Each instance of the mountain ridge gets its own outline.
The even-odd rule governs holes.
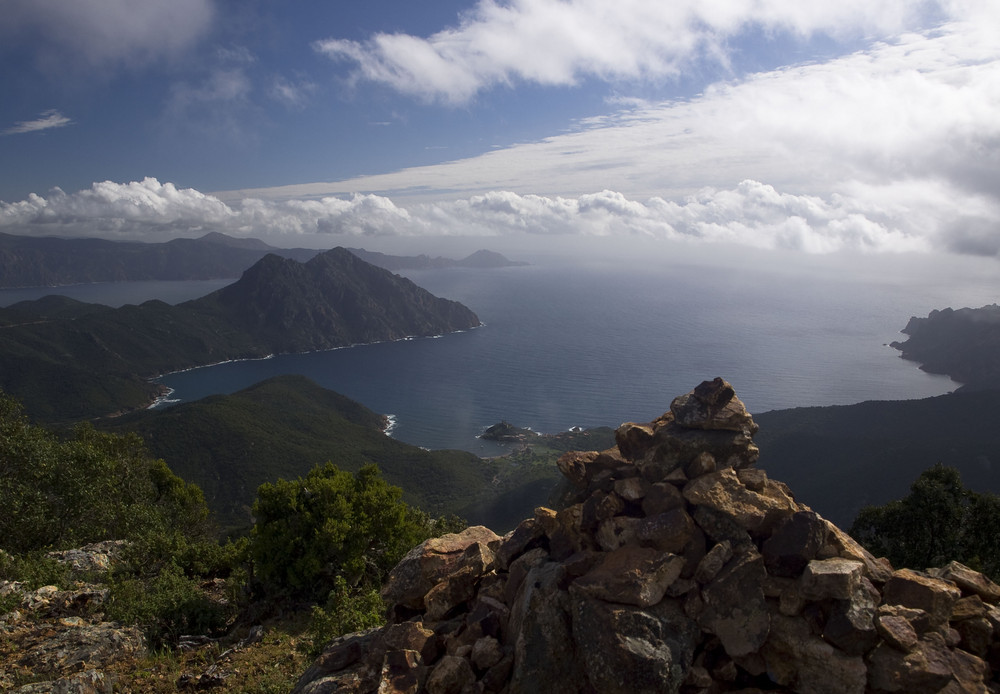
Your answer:
[[[0,233],[0,288],[58,286],[102,282],[141,281],[155,280],[174,281],[236,278],[267,254],[274,254],[304,263],[324,251],[319,249],[275,247],[257,238],[240,238],[213,231],[196,238],[177,238],[161,243],[153,243],[84,238],[37,237]],[[461,260],[425,256],[399,256],[358,249],[349,249],[368,263],[391,270],[466,267],[485,269],[524,265],[528,263],[511,261],[495,251],[481,250]]]
[[[306,264],[270,254],[246,271],[240,280],[204,297],[173,306],[154,300],[115,309],[69,300],[45,299],[18,303],[0,310],[0,388],[20,399],[31,416],[50,423],[96,417],[144,406],[156,397],[160,387],[148,381],[159,374],[236,359],[258,358],[277,353],[308,351],[410,337],[426,337],[479,327],[479,318],[464,305],[432,295],[408,280],[363,262],[342,248],[318,254]],[[273,327],[260,322],[259,314],[278,321]]]

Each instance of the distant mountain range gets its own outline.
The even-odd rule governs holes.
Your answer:
[[[299,248],[285,249],[273,247],[260,240],[235,238],[216,231],[195,239],[176,239],[163,243],[120,242],[97,239],[67,239],[52,237],[31,237],[0,233],[0,288],[51,286],[100,282],[159,280],[168,281],[237,278],[245,270],[269,254],[304,262],[319,254],[320,250]],[[352,253],[374,265],[392,270],[455,267],[494,268],[526,264],[510,261],[497,252],[482,250],[460,260],[422,255],[413,257],[387,255],[362,249],[350,249]]]
[[[338,248],[318,254],[305,263],[269,254],[248,269],[238,281],[204,297],[174,306],[156,300],[114,309],[54,295],[0,309],[0,388],[20,399],[30,415],[40,421],[57,422],[98,417],[143,406],[154,398],[159,388],[148,380],[158,374],[235,359],[264,357],[271,354],[317,350],[363,343],[442,334],[480,326],[479,318],[463,304],[434,296],[409,280],[365,262],[345,249]]]

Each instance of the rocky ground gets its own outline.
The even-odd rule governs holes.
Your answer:
[[[16,608],[0,616],[0,691],[18,694],[132,694],[206,690],[254,693],[287,692],[306,664],[301,634],[307,621],[305,614],[293,614],[255,627],[237,628],[224,639],[184,638],[176,649],[155,651],[148,648],[145,637],[138,628],[107,621],[102,610],[110,589],[104,584],[72,580],[66,588],[49,585],[30,591],[17,582],[0,582],[0,599],[17,602]],[[107,573],[122,543],[107,542],[49,555],[71,567],[73,577],[95,577]],[[219,581],[209,582],[201,588],[218,600],[225,600]]]

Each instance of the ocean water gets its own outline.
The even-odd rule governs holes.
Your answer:
[[[484,327],[449,335],[217,365],[163,376],[159,380],[173,390],[170,401],[191,401],[211,394],[232,392],[275,375],[296,372],[394,418],[393,436],[427,448],[461,448],[485,455],[504,450],[476,437],[483,429],[501,420],[549,434],[576,426],[616,426],[624,421],[649,421],[668,409],[672,398],[717,375],[728,379],[752,412],[791,407],[919,398],[946,393],[957,386],[946,377],[927,375],[889,346],[912,315],[924,315],[936,307],[988,304],[996,300],[995,267],[976,264],[956,269],[924,260],[832,259],[776,263],[745,251],[724,262],[694,262],[689,258],[608,259],[583,263],[548,256],[532,266],[489,270],[453,269],[404,273],[432,293],[461,301],[478,313]]]

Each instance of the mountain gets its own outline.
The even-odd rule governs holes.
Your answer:
[[[344,249],[332,249],[303,263],[269,254],[245,272],[239,281],[204,297],[175,306],[157,300],[113,309],[59,297],[19,303],[0,310],[0,387],[22,401],[28,414],[40,421],[61,422],[97,417],[145,406],[156,396],[159,387],[148,380],[162,373],[240,358],[257,358],[276,353],[308,351],[410,337],[432,336],[480,326],[475,313],[459,303],[436,297],[409,281],[365,263]]]
[[[316,256],[304,264],[270,254],[247,271],[239,281],[202,298],[183,305],[206,313],[226,315],[235,326],[267,344],[273,352],[304,351],[417,336],[427,336],[478,326],[479,322],[475,315],[460,303],[435,297],[409,280],[367,263],[345,249],[337,248]]]
[[[757,426],[729,385],[717,378],[674,400],[668,412],[649,424],[626,423],[617,430],[617,446],[610,450],[568,453],[558,463],[568,488],[562,507],[540,508],[504,538],[482,526],[428,540],[409,552],[391,572],[381,594],[388,606],[386,626],[335,638],[295,685],[293,694],[324,691],[359,694],[393,691],[606,694],[761,692],[824,694],[911,692],[988,692],[997,686],[992,663],[1000,646],[1000,632],[993,627],[1000,590],[988,577],[953,561],[943,568],[895,569],[794,497],[791,489],[755,467]]]
[[[52,237],[27,237],[0,233],[0,287],[56,286],[83,283],[154,280],[200,280],[235,277],[270,252],[301,261],[307,260],[320,252],[312,249],[277,249],[255,239],[240,239],[213,232],[196,239],[176,239],[163,243],[120,242],[97,239],[64,239]]]
[[[901,351],[903,358],[919,362],[922,369],[931,373],[944,374],[964,384],[961,389],[1000,388],[1000,306],[995,304],[977,308],[946,309],[932,311],[926,318],[912,317],[902,332],[909,337],[903,342],[893,342],[891,346]]]
[[[501,254],[487,250],[480,250],[462,259],[457,260],[440,257],[432,257],[422,254],[418,256],[396,256],[351,247],[350,251],[367,262],[390,270],[419,269],[437,269],[453,267],[461,267],[485,269],[525,266],[529,263],[517,261],[511,261]]]
[[[464,451],[429,451],[395,440],[384,433],[386,418],[345,397],[294,374],[270,379],[230,395],[220,395],[163,409],[140,411],[102,423],[102,427],[119,433],[129,431],[140,434],[152,456],[164,459],[173,471],[187,481],[197,483],[222,527],[231,528],[250,526],[250,509],[260,483],[303,477],[314,467],[329,461],[346,470],[357,471],[364,463],[376,462],[387,481],[404,489],[404,500],[434,515],[456,513],[474,501],[489,496],[497,465]]]
[[[258,239],[233,237],[217,232],[210,232],[198,238],[180,238],[162,243],[123,242],[98,239],[71,239],[25,236],[0,233],[0,288],[56,286],[85,283],[158,280],[171,281],[235,278],[269,253],[304,263],[318,254],[320,250],[299,248],[285,249],[274,247]],[[494,268],[527,264],[510,261],[498,253],[481,250],[460,261],[442,258],[394,256],[352,248],[354,254],[371,264],[391,270],[455,267]]]

